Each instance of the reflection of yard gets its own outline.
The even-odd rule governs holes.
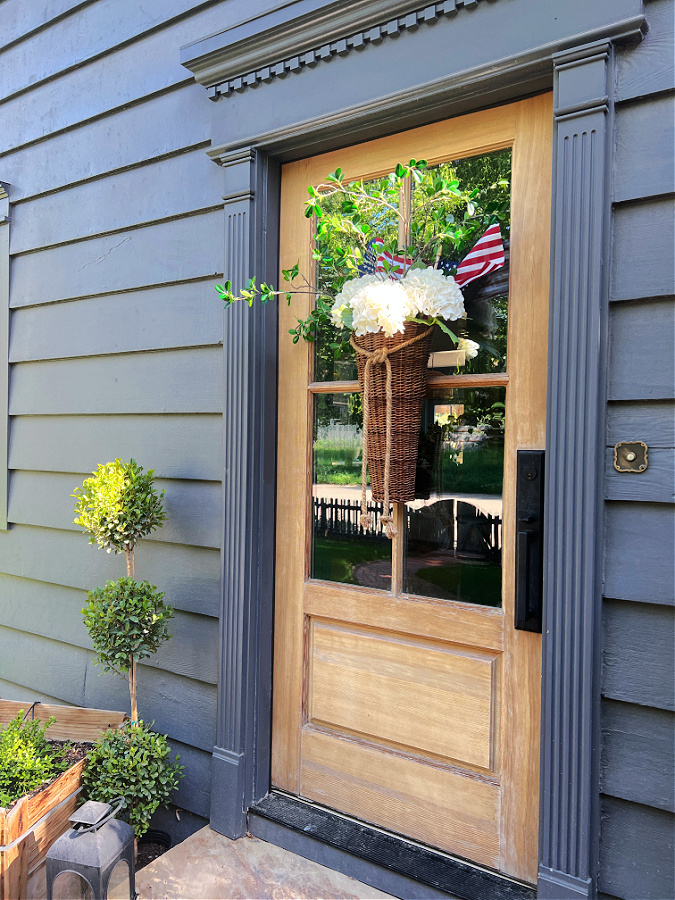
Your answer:
[[[391,544],[385,537],[383,541],[320,537],[314,538],[312,578],[347,584],[365,584],[359,578],[355,568],[377,561],[387,561],[384,567],[389,577],[391,573]],[[390,578],[386,582],[382,576],[378,576],[376,585],[369,585],[387,589],[390,585]]]
[[[503,474],[503,447],[477,446],[464,450],[460,458],[451,453],[444,453],[441,460],[435,460],[433,464],[433,473],[429,485],[434,493],[475,493],[500,494],[502,490]],[[314,484],[358,485],[361,483],[361,462],[354,450],[317,448],[318,441],[315,445],[314,468]]]
[[[442,599],[453,599],[475,604],[491,606],[499,606],[501,602],[502,569],[500,565],[456,558],[437,560],[432,556],[424,558],[410,559],[405,573],[414,580],[416,586],[410,585],[409,589],[415,593],[438,596]]]
[[[499,606],[501,602],[502,566],[476,560],[457,558],[451,552],[426,554],[407,558],[405,576],[406,584],[404,590],[408,593],[487,606]],[[381,541],[323,537],[315,537],[312,577],[336,583],[357,585],[382,590],[391,589],[391,545]]]

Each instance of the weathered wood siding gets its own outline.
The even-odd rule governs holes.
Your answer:
[[[133,457],[146,468],[153,468],[166,495],[167,523],[137,550],[137,573],[160,587],[176,609],[172,640],[140,669],[139,702],[142,715],[167,735],[187,768],[175,803],[197,816],[209,817],[210,765],[215,733],[222,510],[222,305],[212,288],[223,266],[222,172],[204,153],[209,144],[211,103],[179,62],[180,47],[267,7],[261,0],[150,0],[141,4],[126,0],[0,0],[0,179],[11,184],[9,531],[0,533],[0,697],[128,709],[126,682],[99,673],[80,612],[88,590],[125,573],[124,560],[94,549],[74,524],[72,491],[101,461]]]
[[[600,890],[610,897],[647,899],[673,897],[673,843],[675,802],[674,727],[674,536],[675,445],[674,368],[675,327],[673,255],[673,87],[673,0],[653,0],[644,5],[650,29],[642,45],[622,51],[617,58],[615,141],[613,162],[606,479],[602,699]],[[612,447],[620,440],[642,440],[649,445],[649,469],[642,475],[620,474],[613,469]]]

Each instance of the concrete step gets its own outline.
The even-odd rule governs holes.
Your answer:
[[[205,827],[176,846],[137,873],[136,888],[140,900],[269,900],[364,900],[386,900],[391,897],[354,879],[251,836],[232,841]]]

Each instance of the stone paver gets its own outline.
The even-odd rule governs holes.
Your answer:
[[[232,841],[205,827],[137,873],[136,888],[140,900],[269,900],[363,900],[386,900],[390,896],[353,879],[275,846],[251,837]]]

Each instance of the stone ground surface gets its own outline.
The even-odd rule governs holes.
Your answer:
[[[390,896],[353,879],[275,846],[251,837],[232,841],[205,827],[151,863],[137,874],[136,889],[140,900],[269,900],[385,900]]]

